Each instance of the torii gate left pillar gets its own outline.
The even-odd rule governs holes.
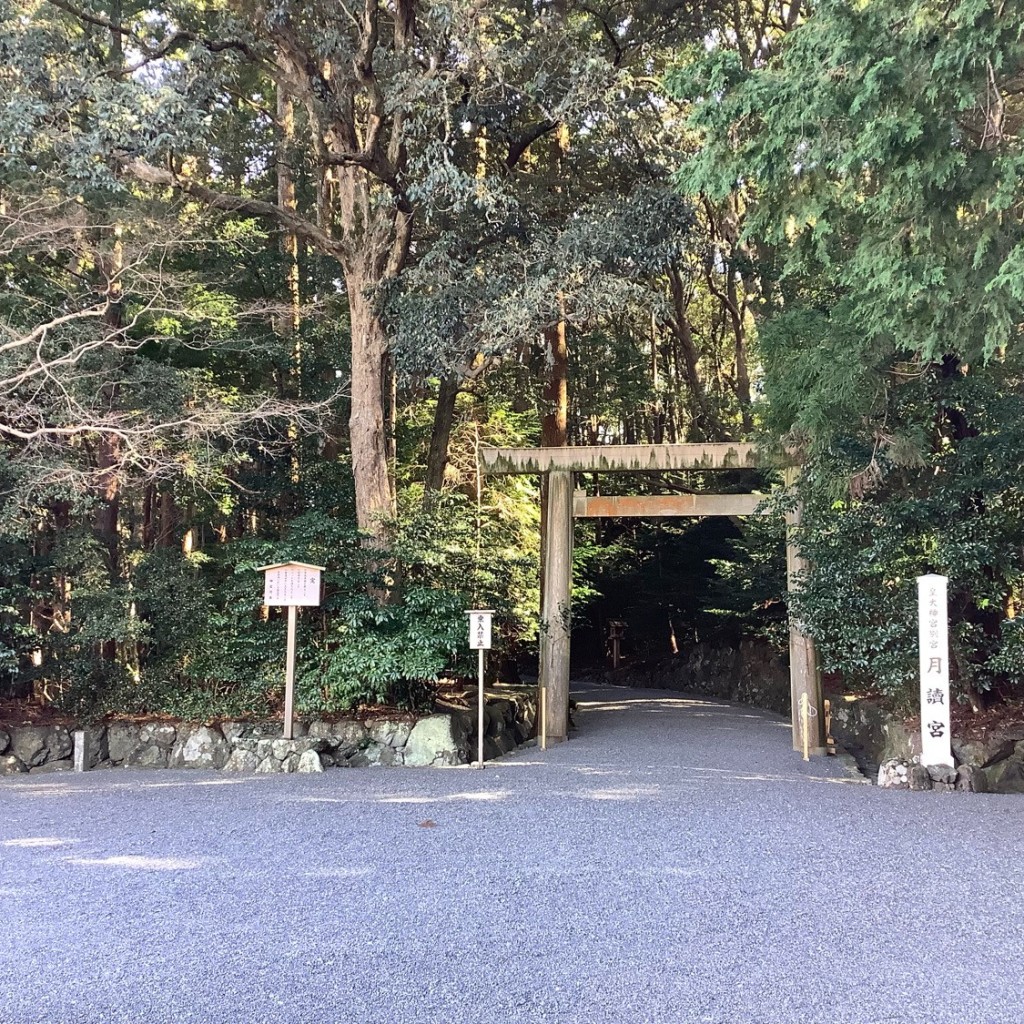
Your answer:
[[[559,742],[567,739],[570,678],[570,660],[573,524],[573,475],[571,471],[554,469],[547,473],[547,506],[545,518],[545,570],[542,581],[539,664],[541,685],[546,686],[547,738],[548,742]]]

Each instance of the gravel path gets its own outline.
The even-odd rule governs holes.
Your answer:
[[[1014,797],[898,793],[856,783],[833,760],[804,763],[789,750],[788,725],[770,714],[657,692],[582,688],[578,739],[546,752],[524,750],[485,769],[356,769],[315,776],[236,777],[206,772],[108,772],[0,780],[0,1024],[288,1024],[292,1022],[422,1024],[514,1022],[781,1024],[1013,1024],[1024,1019],[1020,987],[1024,974],[1024,801]]]

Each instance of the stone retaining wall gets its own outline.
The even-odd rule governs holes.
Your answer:
[[[905,789],[920,791],[935,790],[941,792],[990,792],[989,777],[984,770],[967,764],[962,764],[955,768],[944,765],[927,766],[903,759],[888,759],[879,766],[877,784],[882,788]]]
[[[833,700],[832,731],[838,741],[854,753],[866,774],[879,779],[879,784],[892,788],[931,789],[954,788],[1003,793],[1024,793],[1024,724],[1017,722],[996,726],[984,732],[969,727],[954,729],[951,744],[957,767],[971,770],[968,774],[974,781],[969,785],[954,785],[955,780],[931,777],[932,786],[925,785],[925,775],[918,771],[911,777],[910,768],[916,764],[921,752],[920,734],[913,724],[891,714],[876,698],[841,698]]]
[[[460,765],[476,759],[476,691],[467,691],[465,706],[449,706],[425,717],[402,716],[355,720],[296,722],[292,741],[283,739],[281,722],[225,722],[213,725],[163,721],[139,722],[117,721],[84,728],[88,768],[201,768],[262,773],[316,772],[335,767]],[[73,725],[0,727],[0,775],[57,772],[73,769]],[[499,757],[533,737],[536,714],[534,691],[508,689],[486,693],[484,759]]]
[[[840,693],[836,695],[829,694],[831,713],[831,731],[837,742],[853,755],[867,777],[875,778],[881,763],[887,760],[898,759],[910,761],[920,753],[920,740],[907,729],[904,722],[884,708],[877,698],[858,698]]]

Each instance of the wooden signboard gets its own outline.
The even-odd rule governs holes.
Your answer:
[[[469,645],[471,650],[489,650],[492,645],[492,631],[491,626],[493,614],[493,610],[473,610],[468,612],[470,623]]]
[[[478,758],[475,766],[482,769],[484,761],[484,722],[485,690],[484,686],[485,668],[485,651],[492,647],[492,631],[491,626],[494,610],[478,609],[468,611],[469,621],[469,649],[478,651]]]
[[[279,606],[314,607],[320,605],[321,591],[321,574],[324,567],[298,562],[287,562],[260,567],[265,572],[264,595],[264,604],[271,606]]]
[[[283,732],[284,739],[293,739],[294,697],[294,682],[297,612],[298,607],[314,607],[319,605],[321,600],[321,577],[324,567],[301,562],[287,562],[267,565],[259,568],[265,573],[264,586],[264,605],[288,608],[285,697]]]

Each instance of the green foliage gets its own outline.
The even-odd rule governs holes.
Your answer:
[[[389,318],[402,367],[410,371],[448,370],[471,354],[502,355],[559,318],[559,309],[569,307],[579,322],[597,323],[620,314],[629,304],[651,302],[650,277],[690,249],[693,209],[666,185],[633,184],[624,191],[608,187],[591,198],[574,194],[565,210],[552,217],[548,192],[538,196],[521,187],[507,201],[519,205],[502,223],[476,222],[439,234],[429,251],[405,274],[389,295]]]
[[[0,696],[14,694],[25,689],[30,680],[21,673],[21,666],[27,662],[33,649],[38,645],[38,638],[24,611],[40,598],[33,585],[31,556],[23,543],[16,538],[0,534],[0,563],[5,568],[0,578]]]
[[[433,697],[433,685],[444,670],[456,662],[466,643],[466,604],[462,595],[433,587],[411,586],[404,589],[400,601],[380,606],[369,597],[361,601],[350,601],[332,617],[332,628],[320,639],[318,656],[306,655],[300,681],[300,706],[310,711],[329,712],[352,708],[363,703],[394,705],[411,709],[430,707]]]
[[[589,643],[590,651],[603,649],[606,620],[624,620],[628,626],[626,650],[632,658],[660,659],[693,643],[734,644],[744,638],[761,638],[778,647],[785,647],[785,557],[780,520],[710,518],[697,521],[626,521],[577,527],[577,578],[582,577],[583,587],[574,588],[574,602],[578,598],[579,639]]]
[[[890,454],[879,453],[863,495],[837,494],[835,482],[849,477],[864,455],[855,445],[833,449],[808,468],[803,489],[806,504],[801,546],[814,567],[805,580],[796,610],[818,642],[824,668],[909,703],[915,690],[917,669],[916,576],[933,571],[950,577],[951,663],[954,685],[961,696],[992,690],[1006,695],[1022,685],[1020,626],[1011,616],[1020,600],[1024,569],[1024,492],[1021,488],[1024,413],[1019,372],[997,363],[984,370],[944,377],[933,370],[900,388],[888,411],[893,430],[905,419],[920,424],[925,408],[934,416],[929,446],[908,463],[896,464]],[[957,438],[950,429],[949,417],[969,414],[970,430]]]
[[[926,361],[953,352],[973,362],[1011,344],[1024,310],[1019,262],[1024,233],[1019,215],[1024,152],[1018,127],[1024,112],[1014,86],[1024,66],[1024,34],[1019,21],[994,0],[962,0],[948,5],[922,0],[900,5],[823,0],[803,25],[787,35],[767,65],[745,69],[730,50],[693,51],[668,80],[676,94],[693,102],[691,124],[701,143],[679,172],[681,188],[717,199],[738,194],[745,208],[744,235],[761,252],[767,274],[781,274],[782,289],[771,297],[798,319],[776,328],[814,352],[820,369],[838,356],[841,385],[813,374],[831,395],[776,419],[821,439],[818,416],[824,406],[849,416],[870,411],[880,362],[909,353]],[[801,380],[769,367],[769,391],[797,394]]]
[[[497,610],[497,630],[511,654],[519,644],[536,638],[539,603],[539,482],[526,477],[477,478],[477,461],[479,446],[512,447],[536,443],[537,421],[533,408],[527,413],[514,411],[508,396],[518,396],[523,380],[514,367],[497,368],[486,386],[459,394],[449,449],[445,489],[424,507],[421,478],[434,410],[432,401],[410,406],[399,428],[399,457],[407,475],[399,479],[408,486],[401,496],[400,528],[394,542],[413,579],[435,578],[451,589],[468,594],[472,604]]]
[[[695,146],[677,174],[681,188],[743,211],[742,235],[765,285],[760,340],[764,360],[767,433],[800,450],[807,460],[800,494],[807,505],[801,544],[812,565],[796,610],[818,642],[824,668],[909,704],[916,672],[916,576],[932,570],[950,576],[953,676],[961,696],[1020,691],[1020,630],[1012,618],[1022,584],[1020,357],[1013,350],[1024,319],[1021,126],[1024,113],[1018,86],[1024,65],[1024,30],[1019,17],[995,0],[917,1],[896,5],[856,0],[821,0],[801,24],[775,41],[760,61],[747,60],[721,36],[685,52],[667,81],[674,94],[688,103]]]
[[[1023,631],[1009,614],[1021,598],[1020,373],[1012,347],[1024,317],[1022,27],[996,0],[824,1],[797,18],[795,5],[681,5],[658,0],[599,7],[443,2],[416,5],[415,45],[401,43],[385,3],[371,72],[352,70],[364,27],[335,4],[118,6],[127,36],[58,6],[0,1],[0,192],[0,444],[4,448],[0,602],[0,678],[8,691],[57,693],[71,711],[162,711],[192,718],[274,712],[281,698],[285,616],[261,613],[259,564],[293,558],[327,565],[324,606],[300,613],[299,707],[324,714],[371,702],[425,707],[442,676],[467,671],[464,610],[494,606],[507,655],[523,653],[537,638],[538,486],[531,478],[477,479],[479,446],[537,444],[552,325],[564,323],[570,354],[569,437],[577,443],[742,439],[755,431],[807,453],[805,546],[814,566],[800,607],[830,669],[900,696],[913,676],[913,575],[936,568],[953,579],[957,679],[963,693],[1019,686]],[[628,618],[634,650],[755,635],[784,645],[783,562],[778,519],[579,525],[575,557],[578,639],[600,651],[605,617]],[[384,329],[384,368],[398,374],[370,403],[381,416],[398,511],[371,549],[357,533],[344,384],[353,369],[348,299],[369,292]],[[442,493],[423,493],[440,377],[459,381]],[[296,248],[274,222],[283,167],[295,189]],[[747,489],[748,480],[690,477],[623,485]],[[349,137],[380,144],[356,159],[331,153]],[[141,179],[180,174],[176,191],[139,181],[137,157],[150,162]],[[292,100],[295,132],[286,138],[276,104]],[[654,86],[669,65],[674,103]],[[408,251],[397,244],[407,215],[413,227]]]
[[[763,640],[779,651],[787,649],[789,631],[786,600],[787,583],[786,572],[785,529],[781,514],[745,518],[739,525],[738,535],[728,537],[728,553],[723,557],[710,557],[707,562],[714,570],[703,609],[704,615],[719,622],[719,635],[727,639],[753,638]],[[777,502],[772,509],[778,513]]]
[[[245,538],[216,545],[210,552],[185,556],[173,549],[133,552],[124,587],[110,584],[100,549],[88,533],[67,532],[48,562],[50,572],[77,580],[70,606],[70,628],[48,645],[46,669],[61,706],[74,714],[161,713],[201,719],[229,715],[266,715],[277,707],[282,692],[285,633],[285,610],[273,608],[266,620],[261,614],[262,564],[295,559],[325,565],[323,606],[299,613],[298,709],[307,713],[333,713],[365,704],[428,707],[441,675],[468,671],[465,610],[480,604],[496,608],[507,643],[522,635],[524,575],[535,571],[498,515],[481,519],[480,544],[490,546],[487,559],[476,560],[477,509],[463,495],[444,496],[426,512],[416,503],[392,525],[389,549],[369,548],[348,521],[309,511],[292,520],[286,536],[278,541]],[[112,661],[102,650],[110,642],[126,655]]]

